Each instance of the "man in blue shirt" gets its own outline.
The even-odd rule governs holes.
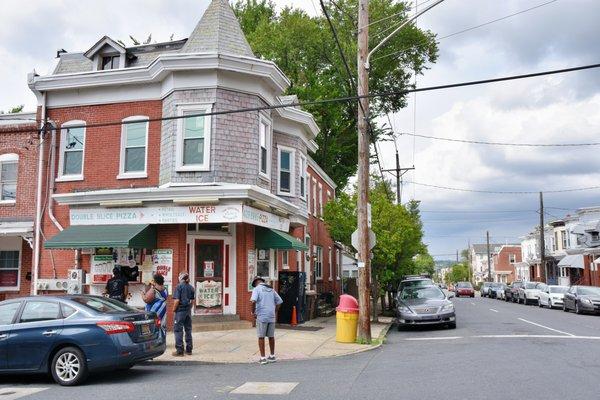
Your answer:
[[[256,321],[259,350],[261,355],[260,364],[272,363],[276,361],[275,352],[275,332],[276,314],[280,306],[283,302],[277,292],[260,277],[255,277],[252,283],[253,288],[251,299],[252,313]],[[269,341],[270,354],[268,358],[265,357],[265,337],[268,337]]]
[[[192,327],[191,312],[193,305],[193,301],[195,298],[195,292],[193,286],[189,284],[189,276],[187,272],[182,272],[179,276],[179,283],[174,292],[173,297],[174,301],[173,305],[174,319],[174,326],[175,344],[176,350],[172,356],[180,357],[184,355],[184,330],[185,332],[185,353],[191,356],[193,347],[192,338]]]

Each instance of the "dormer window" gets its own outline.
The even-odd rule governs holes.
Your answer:
[[[107,56],[103,56],[101,60],[101,69],[104,70],[118,69],[119,67],[120,59],[120,55],[109,55]]]

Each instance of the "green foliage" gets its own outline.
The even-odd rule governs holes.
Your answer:
[[[373,273],[383,289],[389,284],[396,284],[402,275],[426,272],[433,274],[434,270],[434,264],[433,259],[427,252],[426,246],[422,243],[423,232],[419,214],[417,201],[406,206],[394,204],[393,195],[389,183],[373,178],[373,185],[370,191],[370,200],[372,207],[372,229],[376,235],[377,243],[373,250],[372,269]],[[349,194],[341,192],[336,200],[327,203],[324,209],[324,218],[331,236],[335,240],[350,246],[351,234],[356,228],[356,208],[357,200],[356,193]]]
[[[23,104],[10,108],[6,113],[8,113],[9,114],[22,112],[24,108],[24,106]],[[4,111],[0,110],[0,114],[4,114],[5,112]]]
[[[469,281],[469,270],[468,265],[460,263],[461,264],[454,264],[450,272],[446,276],[446,283],[454,283],[462,281]]]
[[[300,100],[314,100],[355,95],[356,69],[357,0],[340,0],[336,2],[337,7],[329,6],[328,11],[339,38],[346,59],[351,69],[352,77],[348,76],[328,23],[324,16],[311,17],[300,9],[287,7],[277,12],[274,2],[266,0],[238,0],[232,7],[256,56],[273,61],[281,68],[292,82],[288,94],[296,94]],[[437,60],[437,47],[434,34],[411,25],[405,28],[381,49],[372,60],[370,72],[370,87],[372,92],[401,91],[410,87],[413,73],[422,74],[428,64]],[[345,186],[349,177],[355,174],[357,163],[357,134],[356,117],[357,111],[355,102],[341,102],[307,108],[314,116],[321,130],[316,140],[320,149],[312,156],[331,178],[341,187]],[[370,27],[370,47],[374,47],[394,27],[405,21],[410,10],[408,3],[389,0],[370,0],[370,13],[373,21],[392,15],[399,15]],[[398,110],[406,105],[406,95],[402,94],[372,101],[370,113],[372,121],[385,112]],[[373,130],[371,140],[375,141],[382,131],[372,122]],[[377,58],[401,50],[399,54],[392,57]]]

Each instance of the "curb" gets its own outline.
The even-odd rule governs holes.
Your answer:
[[[381,347],[388,332],[393,324],[391,323],[387,323],[380,333],[377,339],[379,343],[375,345],[363,345],[366,347],[345,353],[329,356],[286,359],[281,359],[276,362],[278,363],[297,362],[328,359],[349,356],[377,349]],[[242,361],[228,362],[200,361],[193,360],[189,361],[181,360],[149,360],[138,365],[176,366],[195,365],[242,365],[255,364],[255,361],[241,362]]]

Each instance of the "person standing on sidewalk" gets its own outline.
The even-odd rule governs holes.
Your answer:
[[[164,285],[164,276],[160,274],[155,274],[148,290],[143,292],[142,296],[144,301],[146,304],[145,310],[148,312],[155,312],[160,320],[161,322],[161,327],[166,331],[166,314],[168,293]]]
[[[107,281],[105,290],[105,294],[111,299],[126,303],[128,295],[128,282],[126,278],[122,276],[121,270],[118,266],[113,269],[113,277]]]
[[[260,351],[260,364],[272,363],[276,361],[275,352],[275,332],[276,314],[283,301],[276,291],[260,277],[255,277],[252,283],[253,288],[251,299],[252,314],[256,321],[259,351]],[[265,337],[268,337],[270,354],[268,358],[265,357]]]
[[[191,313],[193,302],[195,298],[195,294],[193,286],[189,282],[189,276],[187,272],[183,272],[179,274],[179,283],[174,292],[173,297],[174,326],[175,344],[176,350],[172,356],[180,357],[184,355],[184,331],[185,333],[185,353],[191,355],[193,350],[192,335],[192,326]]]

